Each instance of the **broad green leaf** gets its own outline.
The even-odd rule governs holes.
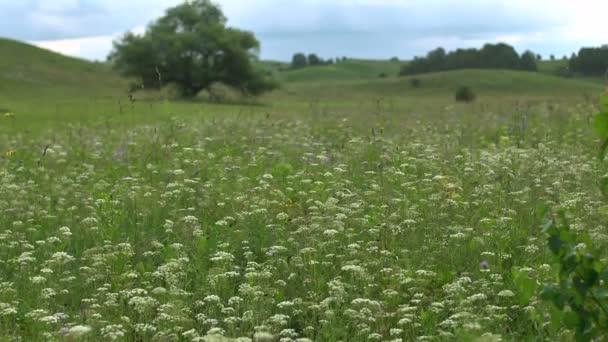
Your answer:
[[[602,112],[598,113],[594,116],[593,129],[596,135],[603,139],[608,138],[608,112]]]
[[[515,269],[513,269],[512,273],[514,282],[519,291],[520,304],[524,305],[529,303],[530,298],[536,293],[538,289],[538,285],[536,281],[528,276],[527,272]]]
[[[608,148],[608,139],[605,139],[602,144],[600,148],[599,154],[599,158],[600,160],[604,160],[606,152]]]
[[[602,193],[605,197],[608,197],[608,177],[607,177],[600,179],[600,189]],[[601,159],[604,156],[600,156]],[[608,140],[608,139],[606,140],[607,142]],[[608,211],[607,212],[608,214]]]
[[[550,236],[548,241],[549,243],[549,247],[554,254],[558,254],[563,244],[563,242],[558,235],[554,235]]]
[[[563,320],[566,326],[567,327],[571,329],[575,328],[579,325],[580,319],[576,313],[571,311],[566,311],[563,316]]]
[[[605,95],[600,97],[600,110],[604,113],[608,113],[608,96]]]

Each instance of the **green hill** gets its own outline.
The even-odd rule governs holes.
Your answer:
[[[307,83],[287,83],[282,91],[288,96],[295,97],[326,99],[359,99],[366,96],[387,97],[411,97],[430,96],[451,97],[456,89],[460,86],[469,86],[480,96],[557,96],[562,97],[583,96],[599,93],[603,87],[599,84],[583,80],[562,78],[546,74],[504,70],[462,70],[434,73],[408,77],[393,77],[385,79],[376,79]],[[420,87],[413,87],[410,81],[414,78],[420,79],[421,83]]]
[[[345,61],[329,65],[316,66],[297,69],[288,69],[277,73],[278,77],[281,81],[289,83],[296,82],[340,81],[351,80],[371,79],[378,78],[382,74],[390,77],[398,74],[401,67],[402,63],[398,62],[369,60],[359,60],[352,59]]]
[[[65,56],[27,44],[7,39],[0,39],[0,91],[0,100],[7,95],[13,99],[20,98],[65,96],[67,91],[71,96],[80,96],[89,95],[104,96],[115,95],[124,90],[125,81],[107,70],[105,65]]]
[[[377,79],[382,74],[390,77],[398,75],[401,68],[408,61],[373,60],[355,59],[351,59],[346,61],[329,65],[316,66],[297,69],[290,69],[288,63],[274,62],[264,62],[260,64],[267,69],[273,70],[279,79],[286,83],[298,82],[337,81],[369,79]],[[551,75],[559,75],[568,64],[565,60],[544,60],[538,62],[538,67],[539,73]]]
[[[568,79],[551,75],[551,71],[560,66],[559,61],[543,64],[539,73],[498,70],[462,70],[414,76],[421,80],[422,86],[418,88],[411,86],[411,77],[397,77],[402,62],[360,60],[353,59],[335,64],[292,70],[285,63],[262,61],[260,65],[273,72],[282,83],[282,88],[266,96],[261,100],[279,111],[290,110],[293,105],[305,105],[313,99],[343,105],[356,106],[362,101],[384,98],[390,98],[405,103],[431,97],[451,102],[454,90],[461,85],[470,86],[482,99],[509,97],[587,97],[601,92],[602,87],[600,83],[582,79]],[[0,39],[0,112],[7,110],[15,113],[18,120],[29,127],[77,121],[120,120],[142,118],[152,118],[164,115],[197,115],[203,112],[217,114],[239,110],[233,106],[221,106],[206,104],[204,108],[197,102],[178,101],[164,104],[141,101],[130,103],[126,98],[127,81],[114,73],[106,65],[60,55],[34,46],[8,39]],[[0,122],[0,130],[4,124],[7,120]]]

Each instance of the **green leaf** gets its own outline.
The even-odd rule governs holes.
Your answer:
[[[600,180],[600,189],[602,193],[605,197],[608,197],[608,177],[605,177]],[[603,149],[603,150],[605,154],[606,149],[608,146],[607,146]],[[600,159],[603,159],[603,155],[600,155]],[[608,139],[607,139],[605,143],[608,142]]]
[[[586,296],[589,289],[589,285],[588,287],[586,280],[574,275],[573,280],[573,284],[579,294],[584,297]]]
[[[600,160],[604,160],[606,152],[606,151],[608,148],[608,139],[605,139],[602,144],[600,148],[599,154],[599,158]]]
[[[563,317],[563,321],[568,328],[571,329],[575,328],[579,325],[580,319],[578,315],[574,312],[572,311],[568,311],[564,313]]]
[[[598,113],[594,116],[593,129],[596,135],[603,139],[608,138],[608,112],[602,112]]]
[[[513,269],[512,272],[513,279],[519,293],[520,304],[524,305],[528,304],[530,299],[537,291],[538,285],[536,281],[528,276],[527,272],[516,269]]]
[[[601,271],[600,275],[600,279],[605,282],[608,283],[608,266],[607,266]]]
[[[537,219],[541,220],[545,218],[549,209],[549,208],[546,203],[542,202],[538,202],[540,203],[537,205],[536,215]],[[551,225],[553,223],[548,220],[548,221],[543,224],[543,230],[544,232],[544,228],[547,224]]]
[[[541,299],[548,301],[550,301],[557,307],[561,310],[564,306],[564,299],[562,295],[560,287],[554,283],[546,283],[543,288],[540,294]]]
[[[601,96],[600,99],[600,109],[602,113],[608,114],[608,96]]]
[[[554,235],[550,236],[548,241],[549,243],[549,247],[554,254],[559,254],[559,252],[563,244],[563,242],[559,236],[557,235]]]

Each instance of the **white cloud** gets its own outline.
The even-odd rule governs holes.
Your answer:
[[[449,48],[476,46],[488,41],[505,41],[521,49],[531,49],[546,54],[550,53],[565,54],[577,49],[582,45],[599,45],[608,42],[608,25],[604,25],[608,1],[594,0],[446,0],[218,0],[229,19],[230,25],[254,31],[262,42],[262,56],[268,58],[286,59],[296,50],[317,52],[328,57],[333,55],[382,56],[398,55],[409,57],[439,45]],[[0,35],[34,41],[62,52],[90,58],[104,59],[111,46],[112,37],[135,27],[140,34],[148,22],[162,14],[165,8],[178,4],[183,0],[30,0],[26,1],[0,0],[0,13],[6,14],[0,21]]]
[[[96,37],[91,37],[71,39],[39,41],[30,42],[39,47],[69,56],[73,56],[93,60],[103,60],[105,55],[112,49],[112,42],[115,36],[98,36]]]

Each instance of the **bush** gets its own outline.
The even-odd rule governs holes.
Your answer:
[[[455,100],[459,102],[465,102],[469,103],[474,101],[476,97],[475,93],[468,87],[466,86],[460,86],[462,87],[458,88],[455,94]]]
[[[377,76],[380,78],[386,78],[388,77],[387,73],[383,72],[382,72]]]
[[[409,80],[410,84],[413,88],[418,88],[422,87],[422,81],[420,79],[416,78],[413,78]]]

